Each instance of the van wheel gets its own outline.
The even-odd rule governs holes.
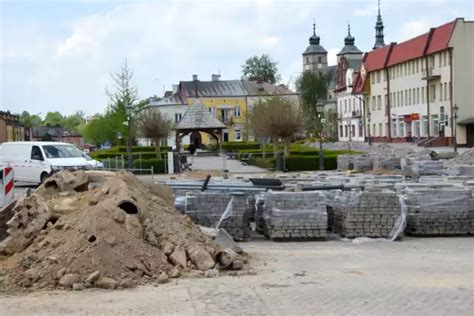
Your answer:
[[[43,172],[40,176],[40,184],[44,183],[44,182],[49,176],[49,174],[45,172]]]

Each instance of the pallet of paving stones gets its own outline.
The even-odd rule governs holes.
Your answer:
[[[195,223],[202,226],[216,228],[222,218],[219,228],[224,228],[235,241],[244,241],[250,239],[250,226],[251,210],[249,209],[248,196],[244,194],[232,194],[209,192],[202,192],[200,193],[190,193],[186,195],[185,212]],[[223,214],[230,206],[230,210],[223,218]],[[231,199],[232,201],[229,206]]]
[[[327,236],[327,214],[326,205],[324,202],[325,197],[319,192],[268,192],[265,196],[265,200],[262,208],[264,223],[262,229],[266,237],[273,240],[306,240],[325,239]]]
[[[382,190],[380,192],[374,191],[361,192],[357,195],[353,195],[350,201],[344,206],[340,206],[335,208],[334,228],[334,232],[348,238],[363,237],[383,238],[390,237],[391,233],[401,214],[401,209],[399,197],[394,191]]]
[[[472,190],[465,188],[452,188],[440,188],[434,189],[430,188],[410,189],[405,191],[405,202],[407,206],[407,234],[418,236],[465,235],[470,235],[474,234],[474,199]]]

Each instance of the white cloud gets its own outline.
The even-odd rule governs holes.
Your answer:
[[[422,34],[428,32],[430,28],[431,27],[435,26],[431,20],[427,18],[423,18],[425,19],[421,19],[407,22],[402,25],[398,36],[398,41],[403,41]]]
[[[362,8],[356,9],[353,14],[355,16],[365,17],[366,16],[376,16],[377,14],[377,9],[378,9],[377,5],[375,1],[371,1],[374,3]]]
[[[328,49],[328,65],[336,65],[337,63],[337,54],[340,50],[340,47],[339,49],[335,48],[330,48],[332,49]]]

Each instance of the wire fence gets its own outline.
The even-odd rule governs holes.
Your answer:
[[[104,170],[111,171],[120,171],[122,170],[130,172],[141,175],[146,174],[150,174],[153,180],[154,174],[154,167],[152,166],[149,168],[142,168],[142,157],[140,153],[135,161],[138,160],[138,164],[137,169],[134,165],[128,166],[127,160],[124,155],[120,155],[102,160],[104,166]],[[167,163],[165,163],[165,173],[167,173],[168,169]]]

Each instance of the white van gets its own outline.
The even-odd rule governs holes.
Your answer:
[[[27,182],[40,183],[51,174],[56,171],[67,169],[71,170],[90,169],[89,164],[86,159],[82,156],[82,152],[72,145],[67,143],[53,142],[7,142],[0,145],[0,165],[8,165],[13,168],[15,180]]]

